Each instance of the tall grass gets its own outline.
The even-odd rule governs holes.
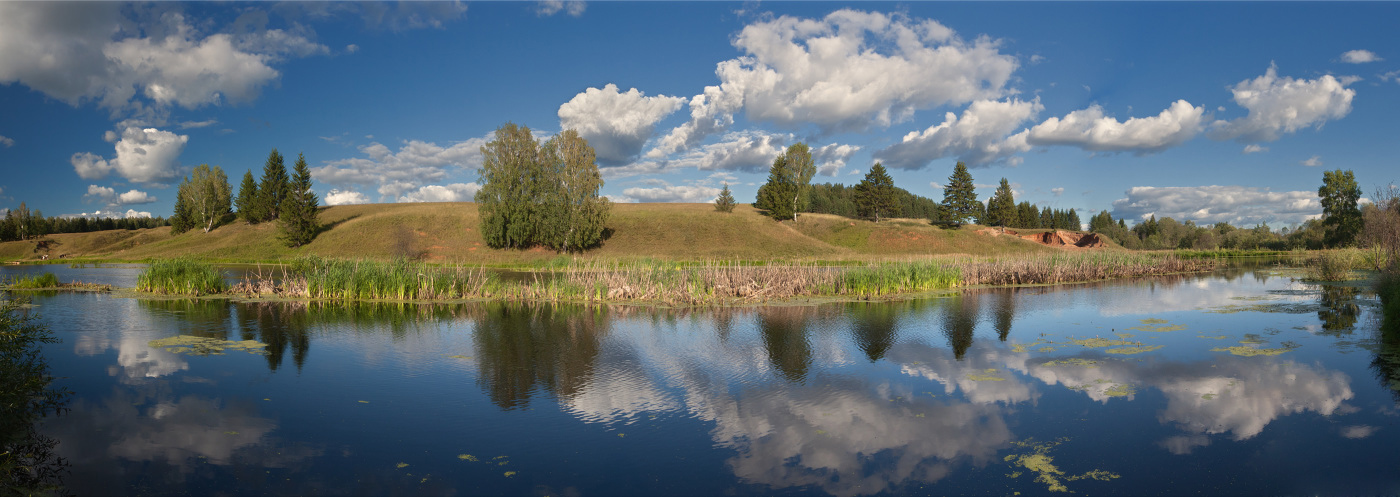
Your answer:
[[[1096,251],[1084,251],[1001,258],[989,260],[963,259],[957,264],[964,285],[1054,284],[1058,283],[1094,281],[1107,279],[1168,274],[1208,270],[1215,267],[1215,261],[1200,259],[1183,259],[1171,254],[1160,254]]]
[[[434,266],[421,262],[400,259],[390,262],[368,261],[355,261],[308,257],[295,260],[282,274],[278,281],[265,276],[248,279],[235,285],[234,293],[283,296],[335,300],[446,300],[489,296],[488,288],[495,279],[494,274],[479,269]]]
[[[1334,282],[1348,279],[1350,271],[1357,266],[1365,267],[1358,250],[1325,250],[1316,252],[1305,264],[1308,280]]]
[[[210,263],[187,258],[153,260],[149,266],[138,275],[136,290],[157,293],[195,296],[219,293],[228,289],[222,274]]]
[[[62,286],[54,273],[48,272],[36,276],[18,277],[3,283],[11,289],[45,289],[58,288]]]

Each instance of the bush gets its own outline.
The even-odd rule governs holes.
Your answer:
[[[1347,279],[1354,262],[1353,253],[1346,251],[1321,251],[1307,262],[1306,266],[1308,279],[1316,281],[1343,281]]]

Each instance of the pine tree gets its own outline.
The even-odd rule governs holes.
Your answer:
[[[1012,190],[1007,179],[1002,177],[999,187],[987,204],[987,218],[983,224],[994,226],[1006,226],[1015,224],[1016,218],[1016,205],[1014,201]]]
[[[1050,207],[1045,207],[1040,213],[1040,222],[1038,226],[1040,228],[1055,228],[1054,220],[1055,221],[1054,213]]]
[[[251,224],[260,221],[257,216],[256,207],[258,201],[257,192],[257,185],[251,170],[245,172],[234,206],[238,218]]]
[[[957,224],[965,223],[971,218],[978,218],[983,209],[976,195],[973,180],[964,163],[958,162],[944,189],[944,196],[943,205],[945,209],[948,221]]]
[[[259,221],[270,221],[275,219],[279,216],[282,202],[286,197],[290,180],[283,161],[283,156],[274,148],[270,153],[266,162],[260,184],[257,189],[258,199],[256,211]]]
[[[290,247],[295,248],[311,242],[320,228],[318,217],[319,200],[316,194],[311,190],[312,184],[311,174],[302,154],[299,153],[298,158],[294,166],[294,175],[288,187],[288,196],[282,201],[279,219],[282,240]]]
[[[870,169],[866,176],[856,187],[855,201],[860,215],[874,218],[877,224],[882,216],[888,217],[899,215],[900,207],[895,197],[895,189],[892,179],[887,173],[882,164],[877,162]]]
[[[729,188],[726,181],[719,195],[715,201],[715,210],[719,212],[730,213],[732,212],[735,206],[735,201]]]

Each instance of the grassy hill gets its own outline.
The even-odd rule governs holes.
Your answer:
[[[326,257],[388,259],[401,256],[420,257],[433,262],[498,265],[527,264],[555,258],[559,255],[546,249],[498,250],[487,247],[479,234],[477,209],[474,203],[408,203],[324,207],[319,218],[328,226],[309,246],[287,249],[277,238],[276,223],[253,225],[236,222],[206,233],[196,230],[172,237],[168,227],[154,229],[49,235],[42,247],[35,241],[0,243],[0,261],[35,260],[46,254],[53,260],[84,260],[131,261],[186,255],[228,262],[270,261],[312,254]],[[592,259],[653,258],[679,260],[716,259],[849,260],[885,259],[934,254],[1000,255],[1061,250],[1012,237],[993,237],[977,234],[974,225],[952,230],[939,229],[922,220],[898,219],[877,223],[823,214],[801,214],[797,221],[775,222],[747,205],[738,205],[732,214],[717,213],[711,204],[615,204],[608,225],[613,234],[601,246],[579,256]]]

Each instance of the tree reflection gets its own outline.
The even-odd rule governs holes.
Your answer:
[[[1380,341],[1371,365],[1372,369],[1382,386],[1390,391],[1396,402],[1400,405],[1400,306],[1393,302],[1385,302],[1386,298],[1382,298],[1384,308],[1378,333]]]
[[[998,334],[999,341],[1005,342],[1009,334],[1014,319],[1016,298],[1016,289],[1012,288],[1006,288],[995,291],[998,296],[993,314],[994,327]]]
[[[62,475],[67,472],[68,462],[54,453],[58,440],[39,433],[39,426],[44,418],[63,414],[70,391],[53,387],[48,364],[40,350],[40,344],[59,342],[51,331],[23,308],[25,303],[6,295],[0,302],[0,485],[5,495],[45,494],[60,489]]]
[[[310,346],[308,323],[311,319],[306,306],[292,303],[259,302],[239,305],[238,320],[241,336],[247,339],[256,334],[258,341],[266,344],[266,358],[270,370],[275,371],[281,366],[287,349],[291,349],[294,363],[299,371],[303,368]]]
[[[474,336],[475,347],[480,366],[478,381],[495,404],[502,409],[525,408],[538,387],[561,397],[569,397],[581,390],[591,377],[600,348],[601,341],[609,326],[607,313],[600,309],[579,306],[508,303],[487,304],[477,318]]]
[[[805,380],[812,360],[812,349],[805,330],[809,310],[801,307],[773,307],[760,310],[758,314],[758,323],[764,345],[771,363],[787,381],[799,384]]]
[[[858,302],[848,305],[848,311],[853,321],[852,332],[857,345],[871,362],[875,362],[883,358],[896,339],[897,317],[899,311],[895,304]]]
[[[1324,334],[1333,335],[1350,334],[1360,313],[1359,307],[1355,300],[1359,290],[1355,287],[1343,286],[1323,285],[1321,289],[1320,302],[1321,307],[1318,312],[1318,316],[1322,323]]]
[[[181,334],[228,340],[230,331],[229,325],[232,314],[231,306],[227,301],[221,300],[189,299],[139,299],[140,304],[155,314],[173,315],[177,318],[169,321]]]
[[[980,310],[978,294],[973,292],[964,292],[957,297],[947,300],[948,304],[943,314],[942,331],[948,339],[949,345],[954,352],[955,359],[961,361],[964,355],[973,342],[973,335]]]

